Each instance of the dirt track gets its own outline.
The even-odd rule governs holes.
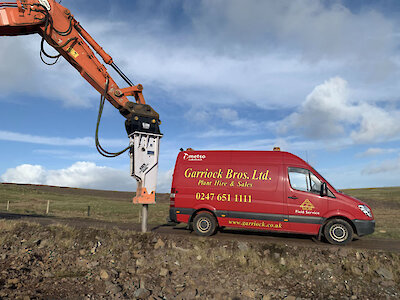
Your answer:
[[[264,242],[268,241],[272,243],[286,244],[294,246],[297,245],[305,245],[318,248],[331,248],[337,247],[326,243],[320,242],[309,236],[255,231],[226,230],[216,233],[211,239],[226,240],[233,241],[231,240],[257,242]],[[89,227],[100,228],[118,228],[124,230],[140,231],[140,224],[135,223],[131,224],[126,223],[108,222],[90,219],[76,218],[60,218],[35,215],[27,215],[7,213],[0,213],[0,219],[21,220],[38,223],[44,225],[59,223],[71,226],[77,228],[85,228]],[[400,252],[400,240],[382,239],[365,237],[354,241],[344,247],[348,248],[378,250]],[[181,226],[174,227],[165,225],[159,226],[149,225],[149,229],[153,232],[165,235],[177,235],[188,238],[198,238],[195,234]]]
[[[304,235],[289,234],[269,232],[232,230],[225,229],[223,232],[219,232],[210,239],[261,242],[267,242],[292,245],[306,245],[318,248],[322,248],[337,247],[325,243],[316,241],[312,237]],[[123,230],[129,230],[140,231],[140,224],[134,223],[116,223],[107,222],[86,218],[63,218],[51,217],[40,215],[30,215],[16,214],[0,212],[0,219],[19,219],[36,222],[44,225],[58,223],[80,228],[94,227],[95,228],[112,228],[116,227]],[[87,195],[105,197],[117,201],[130,201],[132,194],[131,192],[122,192],[86,189],[78,189],[62,187],[21,184],[14,184],[0,183],[6,185],[19,185],[34,190],[59,194],[77,195]],[[373,238],[367,236],[355,241],[344,247],[349,248],[379,250],[400,252],[400,240]],[[149,225],[149,230],[165,235],[177,235],[181,237],[192,238],[196,238],[195,234],[181,226],[178,227]],[[169,203],[169,194],[158,194],[157,203]],[[388,204],[386,203],[372,203],[380,206]],[[392,202],[390,206],[385,208],[394,207]]]

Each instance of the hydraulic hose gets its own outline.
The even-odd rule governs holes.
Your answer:
[[[109,79],[107,76],[105,87],[104,94],[101,95],[100,100],[98,115],[96,126],[95,139],[96,148],[101,155],[107,157],[116,157],[127,151],[131,147],[129,146],[124,149],[120,151],[115,153],[106,151],[100,144],[98,136],[99,131],[99,127],[103,110],[106,97],[108,90],[109,83]]]

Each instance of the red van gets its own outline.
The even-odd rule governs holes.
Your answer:
[[[177,223],[187,223],[198,235],[207,236],[214,234],[218,228],[231,227],[298,233],[325,237],[331,244],[345,244],[353,239],[353,235],[361,236],[374,233],[375,223],[370,207],[366,203],[337,191],[307,163],[291,153],[279,151],[181,151],[178,155],[173,176],[170,205],[170,221]]]

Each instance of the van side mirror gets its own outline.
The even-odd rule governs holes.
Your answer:
[[[322,197],[327,196],[328,193],[327,186],[326,182],[324,182],[321,184],[321,188],[320,195]]]

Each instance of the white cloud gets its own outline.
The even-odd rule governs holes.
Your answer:
[[[93,137],[72,138],[56,137],[52,137],[40,136],[0,130],[0,140],[19,142],[37,144],[57,146],[79,146],[94,147],[95,143]],[[114,146],[121,147],[121,145],[128,145],[129,141],[128,139],[101,139],[101,143],[108,146]]]
[[[398,39],[396,35],[396,21],[372,9],[354,13],[338,2],[328,4],[323,1],[302,0],[292,1],[251,1],[229,0],[216,1],[202,0],[160,4],[157,0],[134,4],[140,22],[133,22],[133,18],[122,21],[114,16],[125,16],[133,4],[112,5],[109,13],[100,17],[78,2],[70,4],[71,8],[80,9],[79,14],[85,16],[81,22],[130,77],[134,73],[134,81],[144,82],[146,95],[152,95],[155,88],[165,93],[169,101],[190,103],[199,102],[211,104],[213,110],[214,104],[238,105],[244,101],[266,109],[295,106],[321,78],[328,78],[338,74],[348,74],[359,90],[375,100],[383,93],[390,91],[385,98],[394,98],[400,91],[393,75],[399,72],[397,57]],[[35,95],[62,101],[65,106],[91,107],[98,94],[65,60],[53,67],[43,66],[38,57],[39,37],[24,37],[5,37],[0,46],[0,53],[7,53],[7,59],[0,67],[0,75],[10,71],[10,85],[4,83],[2,90],[3,95],[15,92],[17,86]],[[135,38],[125,39],[132,35],[134,29]],[[29,70],[31,77],[23,76]],[[28,61],[19,63],[22,58]]]
[[[0,65],[0,88],[2,91],[3,95],[13,92],[28,92],[29,86],[20,83],[26,79],[27,79],[31,76],[27,76],[27,69],[34,73],[36,69],[34,60],[32,56],[28,54],[30,50],[28,45],[22,39],[26,37],[1,37],[0,50],[0,55],[3,59]],[[31,80],[35,80],[34,78],[30,79]],[[29,37],[25,38],[29,40]]]
[[[292,114],[286,118],[281,123],[281,131],[286,132],[292,130],[303,132],[308,137],[317,139],[330,137],[344,133],[344,124],[347,122],[355,122],[356,112],[354,108],[349,106],[348,99],[348,89],[346,81],[339,77],[329,79],[322,84],[317,86],[308,96],[299,109],[299,111]]]
[[[159,171],[158,176],[157,187],[157,191],[160,192],[169,193],[171,189],[173,170],[174,169],[169,169],[171,170],[163,171]]]
[[[74,151],[63,149],[58,148],[56,149],[36,149],[32,151],[33,153],[41,155],[45,155],[49,157],[60,159],[72,160],[76,161],[77,160],[91,161],[95,161],[103,159],[103,155],[102,157],[97,151],[82,152],[84,151]]]
[[[229,108],[222,108],[218,110],[218,114],[223,120],[230,121],[238,119],[238,112],[233,109]]]
[[[157,110],[174,107],[174,121],[168,130],[179,134],[165,136],[161,145],[175,138],[175,150],[160,153],[164,158],[160,163],[170,168],[179,147],[194,146],[207,141],[207,149],[269,149],[280,144],[284,150],[320,149],[327,145],[332,148],[357,143],[370,143],[394,140],[399,137],[399,102],[400,86],[397,81],[400,73],[398,22],[394,15],[375,10],[373,4],[354,13],[338,1],[291,0],[273,1],[210,0],[190,1],[165,1],[150,0],[136,3],[131,2],[120,5],[105,2],[104,15],[94,14],[89,5],[82,5],[80,1],[69,1],[82,24],[133,81],[143,83],[146,101]],[[2,37],[0,53],[5,58],[0,65],[2,95],[0,101],[14,101],[15,96],[59,101],[64,106],[86,109],[98,100],[98,93],[64,60],[52,67],[43,65],[38,56],[40,36]],[[92,137],[68,138],[37,136],[0,130],[0,139],[14,141],[56,146],[94,146]],[[285,126],[287,130],[280,139],[273,139],[275,126]],[[110,139],[105,145],[126,146],[127,140]],[[270,123],[282,119],[284,113],[297,107],[297,112],[283,122]],[[205,127],[185,135],[191,126],[200,125]],[[261,115],[264,110],[268,116],[269,124]],[[325,78],[334,78],[318,86]],[[196,137],[211,138],[199,142]],[[73,159],[91,160],[90,156]],[[352,88],[341,78],[345,76]],[[184,122],[183,116],[192,123]]]
[[[40,38],[37,34],[31,36],[9,37],[2,37],[2,41],[0,45],[0,56],[8,58],[1,61],[0,68],[0,75],[2,79],[0,85],[2,92],[1,98],[7,99],[16,95],[21,94],[43,98],[55,101],[60,101],[64,106],[69,107],[87,108],[93,105],[92,98],[98,94],[93,89],[63,58],[60,58],[59,63],[53,66],[44,65],[39,58]],[[47,50],[52,53],[58,53],[53,50]]]
[[[307,151],[315,151],[323,149],[329,149],[329,151],[335,151],[341,148],[349,145],[349,140],[343,139],[328,141],[325,143],[321,143],[318,141],[300,139],[294,136],[289,136],[282,138],[264,138],[247,140],[238,138],[235,142],[227,143],[223,140],[214,142],[208,145],[206,149],[225,150],[229,149],[240,150],[253,150],[268,151],[273,150],[274,147],[280,147],[281,151],[285,151],[294,153],[298,153],[302,156]]]
[[[42,166],[38,165],[23,164],[16,167],[17,168],[9,169],[0,177],[4,182],[20,183],[43,184],[46,179],[46,171]]]
[[[352,139],[357,143],[364,143],[386,141],[394,139],[397,140],[400,136],[400,111],[395,109],[391,110],[388,109],[386,110],[377,106],[369,105],[371,104],[362,103],[357,107],[361,120],[358,130],[352,131],[351,134]]]
[[[39,184],[71,187],[97,189],[129,191],[135,191],[137,186],[136,181],[130,175],[129,170],[121,170],[103,166],[98,166],[92,162],[77,162],[64,169],[48,170],[42,166],[38,165],[23,164],[13,168],[7,169],[5,173],[0,176],[1,180],[5,182],[20,183]],[[171,183],[172,174],[172,170],[159,173],[158,181],[158,187],[157,192],[169,192]]]
[[[382,148],[370,148],[365,151],[365,152],[358,154],[359,157],[363,157],[374,156],[382,154],[386,152],[386,149]]]
[[[91,162],[78,162],[65,169],[53,170],[47,170],[39,165],[32,165],[26,164],[8,169],[1,177],[2,180],[7,182],[22,183],[29,183],[50,185],[72,187],[105,189],[123,189],[134,190],[136,186],[135,181],[131,178],[127,172],[106,167],[98,166]]]
[[[257,1],[226,0],[218,1],[205,0],[187,5],[187,11],[199,36],[207,37],[207,41],[220,46],[224,50],[229,47],[238,51],[248,48],[255,48],[259,51],[270,50],[283,44],[290,46],[295,49],[301,49],[302,54],[306,57],[313,60],[325,57],[333,58],[342,57],[348,57],[368,60],[370,56],[379,56],[395,49],[395,45],[390,34],[395,34],[396,30],[392,21],[373,9],[353,13],[339,2],[328,3],[323,1],[305,0]],[[365,53],[365,57],[357,57],[360,52]],[[213,36],[208,34],[214,32]]]
[[[382,173],[373,173],[367,174],[365,171],[365,166],[354,164],[350,165],[347,163],[343,164],[339,162],[334,167],[326,168],[321,168],[317,167],[317,171],[329,182],[336,188],[340,189],[353,188],[364,188],[379,187],[398,186],[398,174],[396,174],[396,171],[392,172]]]
[[[372,164],[366,167],[362,170],[362,174],[366,175],[370,175],[384,173],[392,173],[395,177],[397,180],[397,185],[400,172],[400,156],[395,159],[386,160],[377,164]]]
[[[219,138],[241,136],[249,136],[249,132],[242,130],[242,131],[230,129],[216,129],[214,128],[209,130],[203,131],[195,136],[198,138]]]
[[[138,7],[144,22],[135,27],[135,39],[127,40],[124,47],[120,47],[121,36],[131,35],[132,26],[129,22],[119,27],[122,31],[118,34],[103,28],[104,20],[86,19],[89,27],[118,62],[122,62],[127,74],[136,74],[137,80],[145,85],[145,95],[151,95],[154,89],[160,89],[168,95],[171,102],[210,104],[209,110],[215,109],[215,103],[239,106],[242,102],[255,104],[264,109],[295,106],[321,78],[328,78],[338,74],[348,74],[359,91],[369,90],[366,94],[374,100],[387,91],[389,86],[396,86],[392,75],[398,72],[397,51],[398,40],[393,36],[396,31],[395,21],[372,9],[354,13],[339,3],[330,4],[320,1],[209,1],[205,0],[192,2],[186,1],[175,5],[182,5],[184,15],[178,21],[187,21],[177,32],[176,24],[170,21],[176,18],[176,10],[172,12],[166,7],[163,14],[156,14],[149,8],[159,3],[151,0],[145,5]],[[399,88],[393,88],[388,98],[395,96],[400,92]],[[141,41],[140,48],[136,44],[137,39]]]
[[[225,108],[227,107],[212,110],[195,105],[185,114],[185,118],[189,121],[199,123],[201,126],[201,132],[194,135],[198,138],[212,138],[223,137],[246,136],[253,136],[265,132],[265,129],[273,122],[258,121],[253,118],[251,119],[246,119],[245,116],[239,116],[239,113],[235,110],[231,108]],[[193,136],[192,132],[190,136]]]
[[[202,107],[197,106],[193,106],[187,111],[186,111],[184,115],[187,120],[191,122],[201,123],[205,123],[210,120],[211,114],[208,110],[207,110]]]
[[[389,148],[377,148],[371,147],[373,148],[369,148],[365,151],[356,155],[359,157],[367,157],[380,155],[390,153],[394,153],[399,151],[399,149]]]
[[[39,136],[14,132],[0,130],[0,140],[19,142],[38,144],[50,145],[57,146],[90,146],[94,144],[93,138],[86,137],[84,138],[73,138],[49,137]]]
[[[395,109],[390,110],[386,110],[376,105],[360,102],[352,102],[350,98],[351,91],[348,87],[348,82],[339,77],[334,77],[315,87],[313,91],[309,94],[298,110],[280,122],[280,130],[282,133],[293,131],[300,133],[311,139],[327,139],[340,136],[349,137],[356,143],[365,143],[385,141],[399,138],[400,130],[400,111]]]

